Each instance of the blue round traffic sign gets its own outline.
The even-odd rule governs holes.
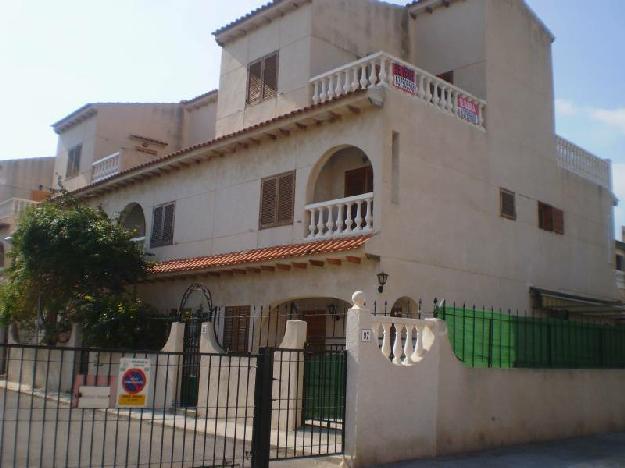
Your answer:
[[[145,373],[141,369],[135,368],[127,369],[122,376],[122,387],[126,393],[131,394],[135,394],[139,393],[144,389],[147,382],[147,378]]]

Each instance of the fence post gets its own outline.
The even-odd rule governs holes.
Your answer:
[[[274,350],[270,348],[261,348],[257,360],[257,365],[255,381],[254,406],[254,417],[252,437],[252,468],[269,468],[271,423],[272,421],[272,398],[273,366]]]

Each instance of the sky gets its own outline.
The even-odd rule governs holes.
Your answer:
[[[262,0],[120,0],[95,1],[75,0],[0,0],[0,133],[2,137],[0,159],[55,155],[56,136],[50,127],[52,123],[88,102],[176,102],[196,96],[217,87],[221,52],[210,33],[266,2]],[[556,109],[556,125],[558,133],[598,155],[613,160],[614,192],[623,201],[616,211],[616,226],[625,225],[625,0],[527,0],[529,4],[556,36],[553,51]],[[404,4],[408,1],[396,0],[391,3]]]

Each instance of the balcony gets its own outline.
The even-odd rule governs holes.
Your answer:
[[[92,163],[92,173],[91,182],[94,183],[104,180],[119,173],[121,168],[121,152],[117,152]]]
[[[561,137],[556,135],[556,153],[559,166],[608,190],[612,190],[611,175],[611,164],[610,160],[605,160],[598,157],[569,141]]]
[[[454,116],[470,124],[483,129],[485,121],[484,116],[486,108],[486,102],[439,78],[421,69],[388,54],[384,52],[379,52],[345,65],[310,79],[313,95],[312,99],[314,104],[330,101],[348,93],[377,86],[393,88],[412,96],[427,103],[441,111]]]
[[[307,239],[312,240],[342,237],[369,233],[373,231],[373,191],[365,194],[317,203],[310,204],[305,207],[305,212],[310,221],[307,231]]]
[[[13,224],[19,217],[20,214],[28,207],[37,203],[35,201],[26,199],[18,198],[12,198],[0,203],[0,225],[4,226]]]

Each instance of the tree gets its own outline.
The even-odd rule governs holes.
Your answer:
[[[4,321],[27,322],[32,323],[38,320],[44,329],[47,342],[54,342],[59,328],[73,320],[84,321],[92,325],[97,318],[98,311],[102,311],[101,302],[116,303],[118,307],[137,307],[136,300],[128,295],[127,288],[146,276],[147,264],[140,248],[131,241],[134,234],[109,218],[103,210],[86,206],[65,193],[59,198],[35,206],[25,211],[12,238],[12,248],[9,255],[11,263],[5,272],[6,282],[0,295],[0,308]],[[141,310],[147,309],[145,305],[141,305]]]

